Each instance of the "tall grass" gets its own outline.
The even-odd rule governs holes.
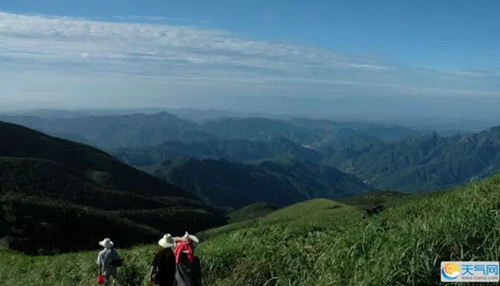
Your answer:
[[[324,285],[439,285],[439,265],[442,260],[499,260],[500,214],[500,175],[453,191],[414,197],[371,218],[361,220],[361,213],[355,208],[343,205],[331,208],[334,204],[327,201],[314,201],[284,209],[256,221],[231,228],[212,232],[197,251],[202,261],[204,280],[207,285],[241,286],[265,285],[269,286]],[[97,252],[58,255],[53,257],[29,257],[2,250],[0,257],[0,280],[2,285],[94,285],[96,277],[95,258]],[[147,270],[156,246],[143,246],[121,251],[127,261],[120,273],[124,285],[147,285]]]
[[[500,208],[500,176],[449,192],[424,196],[405,201],[400,205],[384,212],[379,216],[364,220],[356,220],[356,214],[353,210],[339,211],[336,216],[318,215],[313,220],[310,214],[299,220],[239,230],[209,239],[200,250],[206,264],[218,266],[214,268],[207,268],[206,281],[213,285],[433,285],[439,284],[439,265],[442,260],[499,260],[498,242],[500,226],[499,212]]]

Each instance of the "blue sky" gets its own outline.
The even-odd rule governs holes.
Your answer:
[[[498,16],[500,2],[492,0],[464,1],[326,1],[220,1],[124,1],[2,0],[0,6],[0,60],[4,62],[0,67],[0,93],[11,106],[108,106],[130,107],[141,105],[184,107],[238,108],[240,104],[256,109],[265,108],[289,111],[309,106],[308,112],[335,110],[344,114],[369,113],[391,116],[402,116],[406,114],[459,117],[474,102],[489,102],[475,108],[477,115],[495,114],[491,104],[500,103],[500,21]],[[417,105],[422,111],[414,111]]]

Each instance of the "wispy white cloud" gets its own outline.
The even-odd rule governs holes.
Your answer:
[[[340,54],[326,49],[241,38],[231,32],[198,27],[161,24],[168,18],[145,16],[114,16],[115,21],[96,21],[80,18],[38,15],[23,15],[0,12],[0,92],[3,74],[19,79],[11,73],[26,73],[33,79],[37,72],[46,76],[52,74],[56,79],[79,78],[78,83],[68,87],[69,81],[62,80],[58,95],[72,93],[81,94],[85,81],[94,82],[96,76],[102,79],[117,77],[123,78],[123,86],[130,84],[140,85],[141,80],[169,82],[174,85],[180,82],[189,82],[193,93],[199,92],[200,87],[209,88],[218,87],[211,90],[203,90],[204,95],[211,92],[215,94],[225,90],[235,93],[251,93],[249,86],[263,92],[275,93],[295,91],[295,95],[312,96],[316,93],[335,95],[342,94],[388,94],[434,96],[475,96],[500,96],[499,76],[486,70],[456,71],[441,72],[393,64],[378,57],[363,55],[356,56]],[[175,90],[190,93],[188,85]],[[9,93],[14,93],[15,89],[11,82]],[[24,96],[34,91],[21,90]],[[111,87],[106,90],[107,95],[113,92]],[[127,92],[125,87],[119,92]],[[154,91],[160,93],[161,88]]]
[[[495,69],[491,68],[475,68],[477,69],[461,70],[452,70],[448,73],[461,77],[478,78],[482,78],[491,76],[495,76]]]
[[[163,17],[154,16],[140,15],[131,15],[129,16],[113,16],[114,19],[122,20],[137,21],[145,20],[146,21],[164,21],[168,19],[169,18]],[[184,21],[189,22],[189,20],[187,19],[181,19]]]
[[[390,69],[386,66],[356,62],[339,55],[323,49],[288,45],[263,41],[245,40],[225,31],[204,29],[195,27],[129,23],[101,22],[63,17],[51,17],[36,15],[23,15],[0,13],[0,34],[3,40],[0,47],[11,52],[10,56],[16,56],[18,52],[46,55],[56,55],[64,60],[85,53],[95,58],[106,59],[129,59],[149,61],[182,62],[192,64],[213,64],[244,68],[249,67],[289,70],[292,66],[299,69],[319,67],[328,68],[369,70]],[[10,52],[2,52],[8,56]]]

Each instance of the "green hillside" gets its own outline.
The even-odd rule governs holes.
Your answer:
[[[439,272],[441,261],[496,261],[499,255],[500,219],[497,212],[500,201],[500,175],[453,190],[414,196],[405,200],[375,216],[362,219],[362,213],[358,208],[322,199],[302,203],[282,209],[259,219],[226,226],[199,234],[199,237],[205,237],[197,252],[201,259],[205,285],[250,285],[375,285],[440,285]],[[31,257],[4,251],[0,256],[0,280],[9,285],[89,285],[95,281],[95,252],[59,255],[54,257]],[[127,263],[120,273],[122,279],[134,285],[147,285],[147,271],[154,252],[156,248],[151,240],[151,246],[141,246],[122,251]]]
[[[251,165],[247,164],[232,163],[225,160],[219,160],[205,159],[201,160],[191,159],[184,159],[164,162],[163,166],[157,169],[153,173],[164,180],[188,190],[192,190],[207,203],[227,207],[240,208],[254,202],[264,201],[281,206],[318,197],[337,198],[358,194],[373,189],[351,175],[343,173],[333,168],[288,156],[282,159],[265,161]]]
[[[0,194],[13,192],[18,195],[34,196],[38,196],[50,199],[58,199],[75,204],[88,205],[102,209],[107,210],[143,208],[155,208],[164,207],[163,203],[149,197],[138,194],[113,190],[102,185],[74,170],[70,169],[52,161],[28,158],[0,157]]]
[[[207,281],[212,285],[262,285],[268,281],[272,285],[439,285],[439,261],[446,260],[496,260],[499,254],[497,238],[500,230],[500,219],[496,214],[500,198],[500,175],[490,179],[448,192],[437,193],[431,196],[417,196],[375,216],[362,220],[358,210],[341,207],[330,211],[345,212],[336,214],[334,219],[322,214],[313,219],[316,214],[298,215],[299,210],[292,208],[279,211],[270,216],[276,222],[270,226],[262,223],[210,238],[203,246],[202,251],[207,267]],[[308,213],[309,205],[304,205],[303,213]],[[209,270],[212,265],[218,265],[217,270]],[[270,215],[261,220],[269,220]]]
[[[238,210],[229,213],[230,223],[242,222],[243,221],[255,219],[269,214],[273,212],[279,208],[272,204],[265,202],[256,202],[242,208]]]
[[[285,154],[286,155],[269,160],[262,161],[254,164],[254,166],[273,174],[282,180],[286,180],[298,189],[301,193],[306,194],[311,198],[326,198],[337,199],[359,194],[369,190],[373,190],[374,188],[364,183],[356,177],[352,175],[344,173],[335,168],[299,158],[293,155]]]
[[[278,138],[267,141],[252,141],[243,139],[233,140],[214,140],[186,143],[177,141],[175,142],[165,142],[160,145],[147,147],[133,148],[123,148],[115,149],[110,151],[112,155],[126,163],[133,166],[141,167],[159,164],[166,160],[188,158],[204,159],[209,158],[218,158],[227,160],[233,162],[241,162],[271,158],[285,154],[292,154],[300,158],[316,161],[321,160],[321,155],[317,152],[311,149],[306,148],[289,140],[282,138]]]
[[[349,146],[344,148],[332,147],[327,143],[317,149],[328,158],[324,161],[346,172],[351,173],[365,180],[376,188],[383,189],[396,189],[406,191],[422,191],[454,186],[467,183],[474,179],[484,178],[500,171],[500,129],[498,127],[474,134],[448,137],[442,137],[436,134],[390,143],[369,144],[365,146]]]
[[[403,199],[407,199],[411,194],[401,192],[393,191],[371,191],[362,194],[342,199],[339,202],[349,205],[356,206],[362,208],[368,208],[375,207],[379,205],[386,205],[390,206],[399,202]]]
[[[0,131],[3,139],[0,142],[0,157],[35,158],[53,161],[78,172],[83,173],[105,186],[126,192],[130,192],[147,195],[191,197],[188,193],[174,186],[166,184],[160,180],[124,164],[107,154],[95,148],[62,139],[52,137],[18,125],[0,122]]]
[[[0,196],[0,241],[0,246],[21,250],[26,253],[40,255],[82,250],[95,248],[95,243],[105,237],[120,237],[121,246],[131,246],[135,244],[149,242],[163,233],[148,226],[102,210],[73,204],[58,200],[52,200],[37,196],[21,196],[10,194]]]
[[[124,164],[103,152],[88,146],[48,136],[21,126],[0,122],[0,134],[3,139],[0,143],[0,207],[0,239],[3,245],[29,253],[48,253],[81,250],[95,247],[95,240],[103,236],[123,236],[122,245],[130,245],[147,241],[167,230],[174,231],[183,231],[187,222],[196,231],[223,224],[225,220],[223,212],[200,201],[195,195]],[[68,240],[62,241],[55,238],[64,236],[65,231],[71,231],[74,235]]]

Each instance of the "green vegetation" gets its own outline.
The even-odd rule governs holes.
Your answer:
[[[439,269],[441,260],[497,260],[499,255],[500,219],[498,210],[500,206],[500,175],[451,191],[413,196],[375,216],[363,220],[359,208],[321,199],[302,203],[282,209],[259,219],[239,223],[201,233],[199,237],[206,237],[197,252],[202,260],[205,284],[210,285],[372,285],[439,285]],[[95,261],[96,252],[60,255],[53,257],[31,257],[4,251],[0,256],[0,280],[9,285],[89,285],[95,283],[96,276]],[[147,285],[147,271],[155,246],[142,246],[122,251],[126,259],[126,265],[120,275],[130,285]]]
[[[163,166],[152,172],[165,181],[195,192],[198,197],[202,198],[205,202],[215,205],[227,207],[240,208],[254,202],[265,201],[279,206],[283,206],[310,199],[322,197],[334,199],[357,194],[373,189],[352,175],[343,173],[336,169],[309,161],[301,160],[291,156],[287,156],[274,160],[261,161],[255,164],[245,164],[233,163],[223,160],[202,159],[204,160],[188,159],[166,161]]]
[[[34,158],[56,162],[61,165],[85,175],[94,179],[101,179],[98,183],[106,187],[125,192],[154,196],[169,196],[192,197],[190,194],[172,185],[167,184],[160,180],[124,164],[107,154],[95,148],[81,144],[57,138],[52,137],[18,125],[0,122],[0,131],[2,135],[2,139],[0,142],[0,157],[30,158]]]
[[[232,223],[240,222],[255,219],[267,215],[278,209],[278,207],[272,204],[265,202],[256,202],[242,208],[233,212],[229,213],[229,222]]]
[[[96,259],[98,251],[88,252],[83,252],[76,254],[62,254],[54,256],[26,256],[19,253],[4,249],[0,249],[0,281],[5,285],[28,285],[37,286],[54,285],[75,286],[97,285],[97,270]],[[149,283],[142,283],[148,275],[148,270],[154,254],[157,248],[151,246],[134,248],[126,251],[119,250],[126,264],[124,267],[120,268],[119,276],[120,280],[126,282],[120,285],[126,286],[149,285]]]
[[[304,215],[298,214],[297,206],[284,209],[262,219],[258,223],[210,238],[200,249],[206,269],[206,280],[211,285],[296,285],[439,285],[439,265],[441,260],[496,260],[500,252],[497,247],[500,228],[498,209],[500,202],[500,175],[453,191],[414,197],[376,216],[362,220],[358,210],[346,207],[328,210],[324,208],[316,213],[310,209],[321,209],[313,205],[302,203]],[[325,201],[318,202],[329,206]]]
[[[95,248],[95,241],[106,236],[123,236],[122,245],[127,246],[148,241],[166,231],[185,231],[185,224],[189,223],[193,232],[225,224],[225,213],[198,200],[194,195],[122,163],[103,152],[89,146],[51,137],[17,125],[0,122],[0,133],[2,137],[0,146],[0,244],[32,254],[47,254]]]
[[[436,134],[401,141],[393,143],[377,143],[353,146],[346,146],[342,148],[338,145],[332,146],[326,143],[317,149],[326,156],[325,162],[346,172],[351,173],[361,178],[378,189],[396,189],[406,191],[425,191],[465,184],[473,180],[490,176],[500,171],[500,127],[473,134],[443,138]]]
[[[402,198],[406,198],[410,194],[394,191],[370,191],[363,194],[342,199],[339,202],[349,205],[356,206],[362,208],[366,208],[375,207],[379,205],[385,205],[390,206],[396,204],[400,202]]]
[[[138,243],[148,242],[162,234],[160,231],[106,211],[70,204],[63,201],[49,200],[42,197],[24,197],[13,195],[4,195],[0,200],[0,220],[5,223],[0,229],[0,235],[3,239],[1,245],[14,249],[18,249],[29,254],[53,254],[71,251],[77,251],[95,248],[95,242],[107,236],[120,237],[122,246],[131,246]]]
[[[95,249],[98,240],[110,236],[121,249],[140,244],[150,244],[121,250],[126,262],[120,273],[124,285],[147,285],[147,271],[159,238],[166,232],[179,236],[186,230],[197,234],[202,240],[198,253],[202,259],[205,282],[209,285],[439,285],[439,263],[443,260],[498,260],[500,223],[500,175],[480,181],[475,181],[500,171],[500,127],[469,135],[444,138],[436,134],[406,139],[419,134],[397,126],[376,126],[298,119],[283,121],[258,118],[227,119],[195,124],[165,113],[152,115],[137,115],[55,119],[40,119],[32,117],[14,117],[10,119],[56,134],[110,148],[125,147],[114,151],[121,160],[154,173],[156,178],[124,164],[103,152],[88,146],[48,136],[14,124],[0,123],[0,245],[30,254],[55,255],[34,257],[9,250],[0,250],[0,280],[7,285],[88,285],[96,283],[95,257],[98,251],[61,254],[65,252]],[[383,190],[427,191],[473,181],[470,185],[456,189],[424,194],[412,194],[390,191],[376,192],[356,176]],[[225,213],[214,205],[241,209],[228,214],[232,224],[225,225]]]

